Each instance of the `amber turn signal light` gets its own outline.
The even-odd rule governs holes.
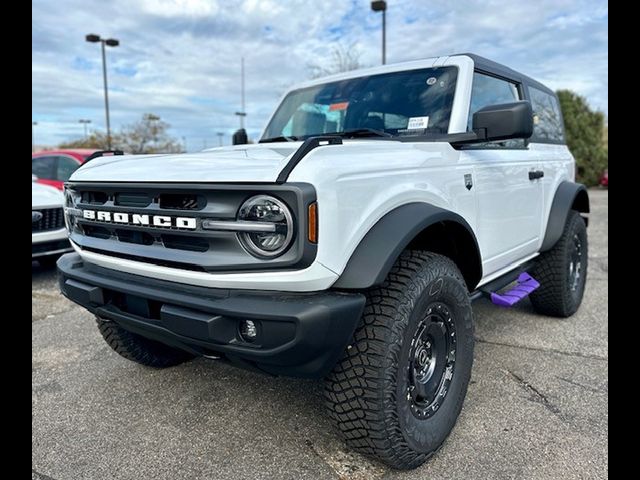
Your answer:
[[[308,238],[309,242],[316,244],[318,239],[318,223],[317,208],[317,204],[318,203],[314,202],[309,205],[308,210]]]

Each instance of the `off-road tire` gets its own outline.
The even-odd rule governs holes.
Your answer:
[[[467,288],[462,276],[454,263],[444,256],[424,251],[406,251],[401,255],[382,286],[370,290],[362,318],[342,359],[326,379],[324,394],[329,413],[349,446],[362,453],[376,457],[393,468],[404,469],[414,468],[425,462],[440,448],[455,425],[463,404],[472,369],[474,341],[473,332],[473,316]],[[416,343],[420,327],[430,318],[426,313],[440,305],[450,312],[447,322],[455,327],[453,331],[456,337],[453,372],[439,407],[427,418],[418,418],[414,412],[415,404],[410,402],[411,368],[410,354]]]
[[[568,317],[574,314],[580,306],[584,293],[588,264],[588,243],[586,227],[584,220],[577,211],[571,211],[567,219],[562,235],[556,244],[548,251],[541,254],[532,272],[533,277],[540,282],[540,287],[531,293],[530,297],[532,305],[538,313],[550,316],[561,317]],[[576,241],[579,242],[580,276],[577,283],[572,275],[572,259],[575,266],[576,251]]]
[[[183,350],[173,348],[159,342],[154,341],[128,331],[121,327],[115,322],[96,317],[97,327],[108,345],[118,354],[127,359],[149,367],[161,368],[165,368],[177,365],[192,359],[195,356]]]

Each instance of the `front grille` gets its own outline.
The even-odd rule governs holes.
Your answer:
[[[202,220],[235,221],[241,205],[248,199],[259,194],[272,194],[290,206],[295,224],[306,215],[305,206],[316,199],[314,189],[305,187],[304,193],[290,186],[268,185],[230,185],[127,183],[67,183],[66,205],[73,211],[70,218],[70,239],[83,250],[163,266],[200,271],[216,271],[223,272],[270,268],[307,267],[315,256],[315,245],[310,255],[302,256],[304,237],[298,237],[294,246],[277,259],[269,260],[257,259],[245,250],[234,231],[202,229]]]
[[[33,212],[39,212],[42,214],[42,218],[36,222],[32,222],[32,232],[41,232],[53,230],[58,230],[64,227],[64,216],[62,208],[50,208],[48,209],[33,210]]]
[[[149,254],[149,261],[156,263],[162,256],[167,263],[170,256],[176,263],[180,262],[178,251],[201,254],[215,250],[226,250],[234,256],[245,255],[233,232],[225,232],[203,231],[200,227],[200,218],[211,218],[223,220],[234,220],[239,207],[249,194],[239,191],[197,191],[192,193],[181,188],[159,188],[150,185],[143,188],[135,189],[130,186],[115,186],[101,190],[90,188],[70,189],[70,198],[74,198],[74,206],[80,209],[109,212],[113,215],[124,212],[132,216],[136,214],[147,219],[160,216],[196,218],[197,229],[186,228],[175,225],[168,226],[123,224],[114,221],[104,222],[95,221],[76,216],[73,221],[72,238],[87,247],[106,249],[141,258]],[[135,254],[132,249],[135,244]],[[92,239],[88,243],[85,239]]]

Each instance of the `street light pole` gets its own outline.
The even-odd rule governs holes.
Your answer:
[[[382,0],[376,0],[371,2],[371,7],[374,12],[382,11],[382,65],[386,64],[386,12],[387,6],[386,1]]]
[[[107,76],[106,65],[105,42],[101,41],[102,64],[103,68],[104,97],[105,101],[106,120],[107,136],[107,149],[110,150],[111,148],[110,121],[109,103],[108,96],[108,89]]]
[[[106,117],[107,137],[107,149],[110,150],[111,148],[110,119],[109,109],[108,90],[105,47],[108,46],[115,47],[119,45],[119,41],[116,39],[102,39],[99,35],[93,34],[89,34],[85,36],[87,42],[95,43],[100,42],[101,44],[102,61],[104,90],[105,106]]]
[[[86,142],[87,136],[87,125],[92,121],[88,119],[81,119],[77,121],[82,124],[83,124],[84,130],[84,139]]]
[[[38,124],[37,121],[32,121],[32,153],[35,152],[35,126],[39,125]]]
[[[244,129],[244,117],[246,117],[245,104],[245,95],[244,62],[244,56],[241,59],[241,111],[235,112],[235,115],[240,118],[240,129]]]
[[[382,12],[382,64],[385,65],[386,63],[386,7]]]

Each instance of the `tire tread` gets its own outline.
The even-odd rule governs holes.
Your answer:
[[[193,358],[193,355],[185,351],[173,348],[158,342],[153,341],[128,331],[119,326],[117,323],[97,317],[96,320],[98,328],[107,344],[117,353],[121,356],[127,359],[146,366],[157,368],[165,368],[177,365]]]
[[[400,428],[396,406],[394,388],[403,336],[416,296],[409,294],[426,285],[425,272],[453,276],[464,286],[464,279],[453,262],[446,257],[431,252],[408,250],[401,255],[382,286],[370,290],[362,319],[354,334],[354,339],[344,356],[325,381],[324,397],[330,416],[348,445],[361,453],[376,457],[388,465],[400,469],[410,469],[422,464],[438,451],[444,441],[427,453],[418,453],[409,446]],[[473,330],[472,322],[469,328]]]
[[[540,255],[532,272],[535,279],[540,282],[540,287],[530,294],[530,298],[532,305],[538,313],[545,315],[565,318],[570,316],[577,311],[582,299],[582,294],[576,303],[568,289],[568,275],[566,269],[566,261],[573,235],[582,230],[587,231],[584,221],[577,211],[571,211],[569,215],[562,234],[557,243],[548,251]],[[588,258],[588,245],[584,241],[584,250],[583,275],[587,276]]]

